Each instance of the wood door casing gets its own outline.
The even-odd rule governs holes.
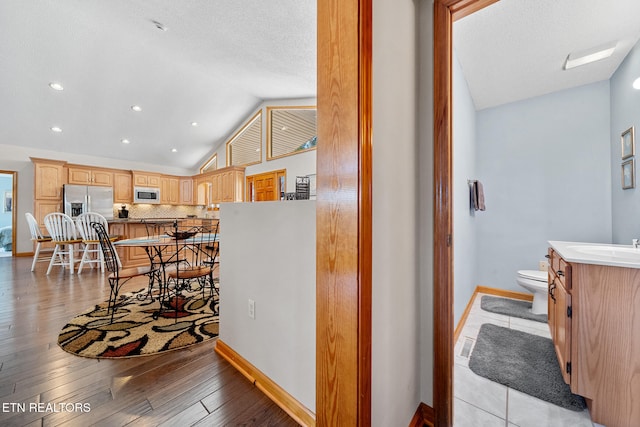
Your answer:
[[[318,61],[317,106],[318,140],[323,142],[317,147],[317,170],[316,233],[317,237],[316,268],[316,424],[320,426],[367,426],[371,424],[371,286],[372,278],[371,223],[372,147],[371,138],[372,118],[371,53],[372,33],[372,0],[333,0],[318,2]]]
[[[434,311],[434,331],[433,394],[434,424],[438,427],[453,426],[453,338],[454,334],[453,321],[453,256],[451,242],[453,237],[452,176],[453,147],[452,142],[453,119],[452,114],[452,56],[453,51],[452,28],[454,21],[471,14],[498,1],[499,0],[435,0],[433,14],[434,29],[433,38],[433,109],[434,172],[434,257],[433,261]]]

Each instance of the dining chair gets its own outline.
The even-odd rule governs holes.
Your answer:
[[[174,235],[175,246],[175,252],[179,261],[172,268],[167,271],[168,283],[172,283],[176,293],[182,289],[186,289],[190,291],[202,290],[203,298],[207,286],[210,286],[210,295],[213,296],[217,291],[214,281],[214,270],[216,266],[217,249],[217,245],[214,245],[217,231],[202,226],[185,228],[181,229],[176,224],[174,234],[179,234],[185,232],[194,234],[186,239],[177,238]]]
[[[110,321],[112,324],[118,301],[118,295],[121,288],[128,281],[136,277],[147,276],[150,285],[157,270],[153,265],[140,267],[122,268],[116,251],[113,245],[112,239],[108,234],[103,224],[99,222],[94,222],[90,224],[97,236],[102,253],[102,258],[109,274],[107,278],[110,286],[110,293],[107,310],[107,313],[111,312],[111,317]]]
[[[47,252],[47,256],[40,256],[41,245],[42,243],[51,242],[51,237],[43,235],[35,217],[30,213],[26,212],[25,215],[26,219],[31,235],[31,240],[36,244],[31,269],[32,273],[35,269],[35,267],[37,262],[50,261],[52,255]]]
[[[100,267],[101,272],[104,272],[104,266],[103,253],[101,249],[97,233],[91,223],[99,223],[103,225],[108,234],[108,223],[105,217],[98,213],[93,212],[81,213],[76,218],[76,226],[84,247],[83,254],[78,269],[80,275],[85,264],[89,265],[93,268],[94,263]],[[110,240],[115,241],[118,236],[110,236]],[[116,260],[120,266],[120,261],[116,251]]]
[[[73,274],[75,262],[74,255],[76,249],[75,246],[83,241],[78,237],[74,221],[71,217],[63,213],[54,212],[45,216],[44,221],[45,226],[55,246],[46,274],[48,275],[54,265],[61,265],[64,269],[67,265]]]

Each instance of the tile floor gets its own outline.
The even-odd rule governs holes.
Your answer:
[[[547,324],[484,311],[480,307],[482,294],[477,294],[454,349],[454,427],[567,427],[586,427],[599,426],[591,421],[588,411],[578,412],[565,409],[512,389],[477,375],[468,368],[468,358],[462,354],[470,354],[481,325],[486,322],[550,338],[550,332]]]

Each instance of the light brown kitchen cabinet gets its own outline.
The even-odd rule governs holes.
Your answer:
[[[192,178],[182,177],[179,181],[180,185],[179,198],[179,204],[184,205],[194,205],[194,191],[193,180]]]
[[[194,177],[196,204],[201,205],[207,205],[225,202],[240,202],[244,201],[244,167],[239,167],[234,166],[219,169]]]
[[[113,172],[109,170],[86,167],[75,165],[68,165],[68,184],[86,185],[107,186],[113,186]]]
[[[136,186],[146,187],[161,188],[161,174],[156,174],[145,172],[133,171],[133,185]]]
[[[640,371],[640,315],[640,269],[614,266],[571,262],[564,260],[557,251],[550,248],[549,289],[549,325],[563,376],[573,392],[585,398],[593,421],[603,425],[625,427],[640,426],[640,414],[637,399],[640,394],[640,381],[635,381]]]
[[[33,214],[42,230],[46,230],[44,223],[44,217],[50,213],[62,211],[62,192],[65,181],[64,168],[65,162],[45,159],[31,158],[34,168],[34,197]]]
[[[52,160],[31,158],[34,165],[34,200],[55,200],[62,201],[62,190],[65,183],[64,174],[64,166],[65,162]]]
[[[58,212],[62,212],[62,201],[40,200],[36,200],[34,203],[34,215],[44,234],[49,234],[45,231],[46,229],[44,223],[44,217],[51,213]]]
[[[222,178],[221,180],[222,175],[218,173],[211,176],[210,185],[209,190],[210,188],[210,195],[209,197],[210,203],[220,203],[222,200]]]
[[[180,181],[178,177],[162,176],[160,180],[160,198],[161,204],[170,204],[175,205],[179,204],[180,198]]]
[[[129,172],[114,172],[114,186],[113,184],[114,192],[114,203],[118,203],[125,204],[133,202],[133,197],[132,174]]]
[[[232,167],[224,169],[221,175],[221,182],[222,202],[241,202],[244,198],[244,169],[242,169]]]
[[[571,322],[572,310],[570,289],[572,280],[571,265],[565,262],[553,249],[549,249],[549,272],[548,321],[558,360],[564,380],[567,384],[571,384]]]

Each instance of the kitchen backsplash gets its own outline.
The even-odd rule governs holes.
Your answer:
[[[190,215],[194,215],[198,217],[206,217],[207,211],[203,206],[191,206],[181,205],[177,206],[169,205],[132,204],[131,204],[126,204],[126,208],[129,212],[128,217],[131,218],[182,218]],[[114,218],[118,218],[118,212],[122,207],[121,203],[114,206]]]

